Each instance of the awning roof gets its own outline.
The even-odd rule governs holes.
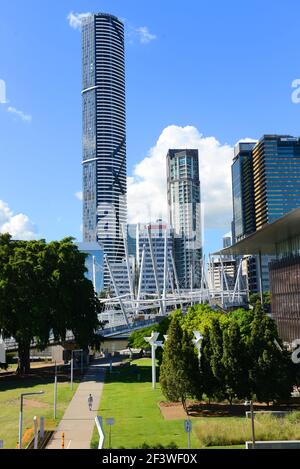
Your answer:
[[[222,254],[223,255],[252,255],[261,253],[262,254],[276,254],[276,244],[286,240],[300,235],[300,208],[297,208],[286,215],[271,223],[265,225],[264,227],[231,246],[214,253],[214,255]]]

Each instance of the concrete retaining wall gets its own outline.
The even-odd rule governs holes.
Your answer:
[[[254,449],[300,449],[300,440],[289,440],[283,441],[277,440],[279,441],[257,441],[256,440]],[[252,442],[247,440],[246,445],[246,449],[252,449]]]
[[[268,414],[266,415],[271,415],[275,417],[284,417],[290,414],[292,412],[288,411],[258,411],[256,412],[252,412],[254,413],[254,417],[257,415]],[[246,418],[251,418],[251,413],[250,411],[246,411]]]

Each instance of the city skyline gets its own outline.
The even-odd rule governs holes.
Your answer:
[[[211,251],[220,246],[221,236],[228,231],[232,215],[230,173],[234,144],[241,138],[250,137],[256,139],[265,133],[271,133],[298,135],[296,124],[300,109],[291,101],[292,83],[299,75],[296,64],[296,28],[281,25],[284,31],[280,44],[270,26],[273,21],[288,14],[279,4],[273,7],[271,14],[267,7],[253,1],[248,19],[250,23],[259,7],[261,24],[251,22],[252,30],[263,34],[257,42],[243,36],[239,45],[234,42],[233,32],[226,28],[225,44],[211,40],[218,25],[217,40],[224,36],[226,18],[241,19],[241,13],[231,1],[225,8],[220,4],[224,25],[218,21],[204,42],[208,27],[213,25],[213,9],[206,5],[201,10],[196,2],[190,2],[190,9],[185,13],[193,24],[197,17],[203,19],[203,29],[183,37],[176,37],[174,26],[179,22],[182,9],[175,5],[172,14],[172,28],[166,25],[166,19],[170,12],[165,5],[159,19],[148,3],[139,9],[136,2],[103,1],[100,6],[94,1],[87,2],[77,1],[70,5],[51,5],[51,18],[55,18],[56,29],[52,23],[43,26],[45,57],[38,53],[40,47],[35,39],[41,30],[35,16],[50,11],[50,3],[46,1],[37,11],[29,9],[35,4],[30,0],[26,8],[31,14],[23,11],[24,7],[15,3],[2,7],[2,44],[9,42],[10,49],[3,48],[0,78],[6,82],[7,104],[0,104],[0,125],[3,130],[0,149],[3,161],[0,223],[24,234],[53,239],[71,234],[80,239],[81,203],[75,199],[75,193],[80,197],[81,110],[79,93],[80,85],[80,74],[78,58],[81,52],[78,30],[79,13],[102,10],[125,19],[126,37],[128,52],[127,62],[128,152],[129,199],[133,200],[129,221],[135,221],[140,209],[138,199],[148,186],[154,190],[144,198],[144,217],[138,220],[155,220],[159,214],[153,213],[153,204],[160,207],[162,198],[161,158],[165,157],[165,146],[199,148],[206,226],[205,249]],[[184,50],[189,61],[196,56],[197,44],[201,44],[201,51],[205,66],[195,59],[195,73],[170,79],[168,70],[178,56],[184,65]],[[265,76],[256,76],[242,60],[236,61],[236,52],[253,53],[257,64],[264,60]],[[233,61],[239,64],[240,72],[248,70],[235,79],[230,72]],[[52,85],[46,89],[41,86],[46,72]],[[266,56],[269,35],[273,43],[271,53]],[[284,67],[278,67],[278,59],[284,60]],[[242,32],[242,25],[235,21],[236,28]],[[295,2],[290,2],[296,12],[299,7]],[[21,22],[21,18],[27,20],[26,28]],[[16,62],[19,72],[14,78]],[[218,73],[222,68],[222,81]],[[10,184],[13,176],[15,184]]]

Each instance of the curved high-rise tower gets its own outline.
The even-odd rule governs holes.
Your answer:
[[[119,262],[124,256],[121,224],[126,223],[127,215],[126,195],[127,191],[126,178],[126,138],[125,105],[125,72],[124,49],[124,25],[118,18],[109,14],[99,13],[86,16],[82,22],[83,88],[82,92],[83,108],[83,238],[85,242],[97,241],[101,243],[110,261]]]

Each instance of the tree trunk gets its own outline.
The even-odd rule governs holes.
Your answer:
[[[18,367],[16,372],[18,375],[22,375],[26,374],[30,372],[30,343],[20,342],[19,341],[18,348],[18,358],[19,356],[18,363]]]
[[[188,408],[186,404],[186,400],[184,396],[182,396],[181,399],[182,404],[185,411],[188,416],[189,414]]]

